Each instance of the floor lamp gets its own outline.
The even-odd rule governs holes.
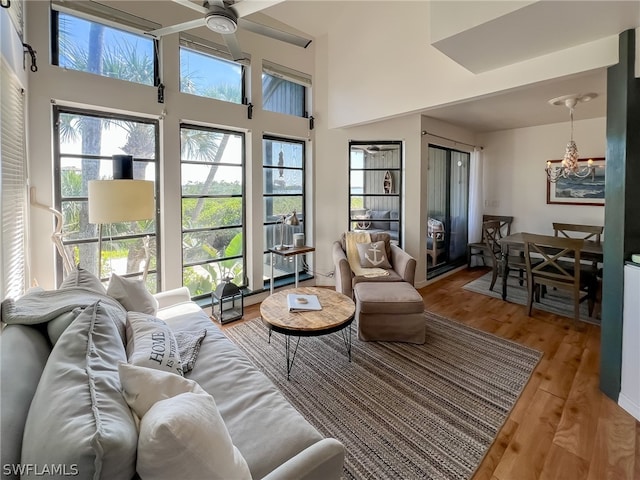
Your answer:
[[[143,180],[134,180],[132,167],[133,163],[133,157],[128,155],[116,155],[112,157],[114,164],[114,180],[91,180],[88,184],[89,223],[98,224],[98,265],[97,276],[101,279],[102,228],[104,224],[152,219],[155,213],[154,190],[154,182]]]

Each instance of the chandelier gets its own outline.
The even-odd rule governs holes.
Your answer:
[[[560,166],[552,166],[552,161],[547,161],[545,171],[550,182],[554,183],[561,179],[578,178],[595,177],[595,168],[592,158],[588,160],[587,165],[579,166],[579,156],[577,146],[573,138],[573,124],[574,108],[578,103],[590,101],[597,96],[596,92],[586,94],[576,94],[559,97],[549,100],[549,103],[553,105],[564,105],[570,110],[570,140],[566,147],[564,156]]]

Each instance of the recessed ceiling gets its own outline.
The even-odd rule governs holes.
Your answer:
[[[569,112],[565,106],[555,106],[548,104],[549,100],[560,96],[573,94],[598,93],[597,97],[591,101],[577,105],[574,112],[575,121],[606,116],[606,68],[590,73],[558,79],[480,98],[475,98],[469,101],[435,108],[424,111],[424,115],[477,132],[485,132],[535,126],[569,121]]]

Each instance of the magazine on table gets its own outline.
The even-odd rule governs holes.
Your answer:
[[[317,295],[293,294],[288,294],[287,299],[288,309],[290,312],[294,312],[313,311],[322,310],[319,300]]]

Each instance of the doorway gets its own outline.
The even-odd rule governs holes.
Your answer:
[[[468,241],[468,214],[470,153],[438,146],[429,145],[428,150],[427,187],[427,204],[428,208],[427,223],[427,279],[431,279],[466,263],[466,249]]]

